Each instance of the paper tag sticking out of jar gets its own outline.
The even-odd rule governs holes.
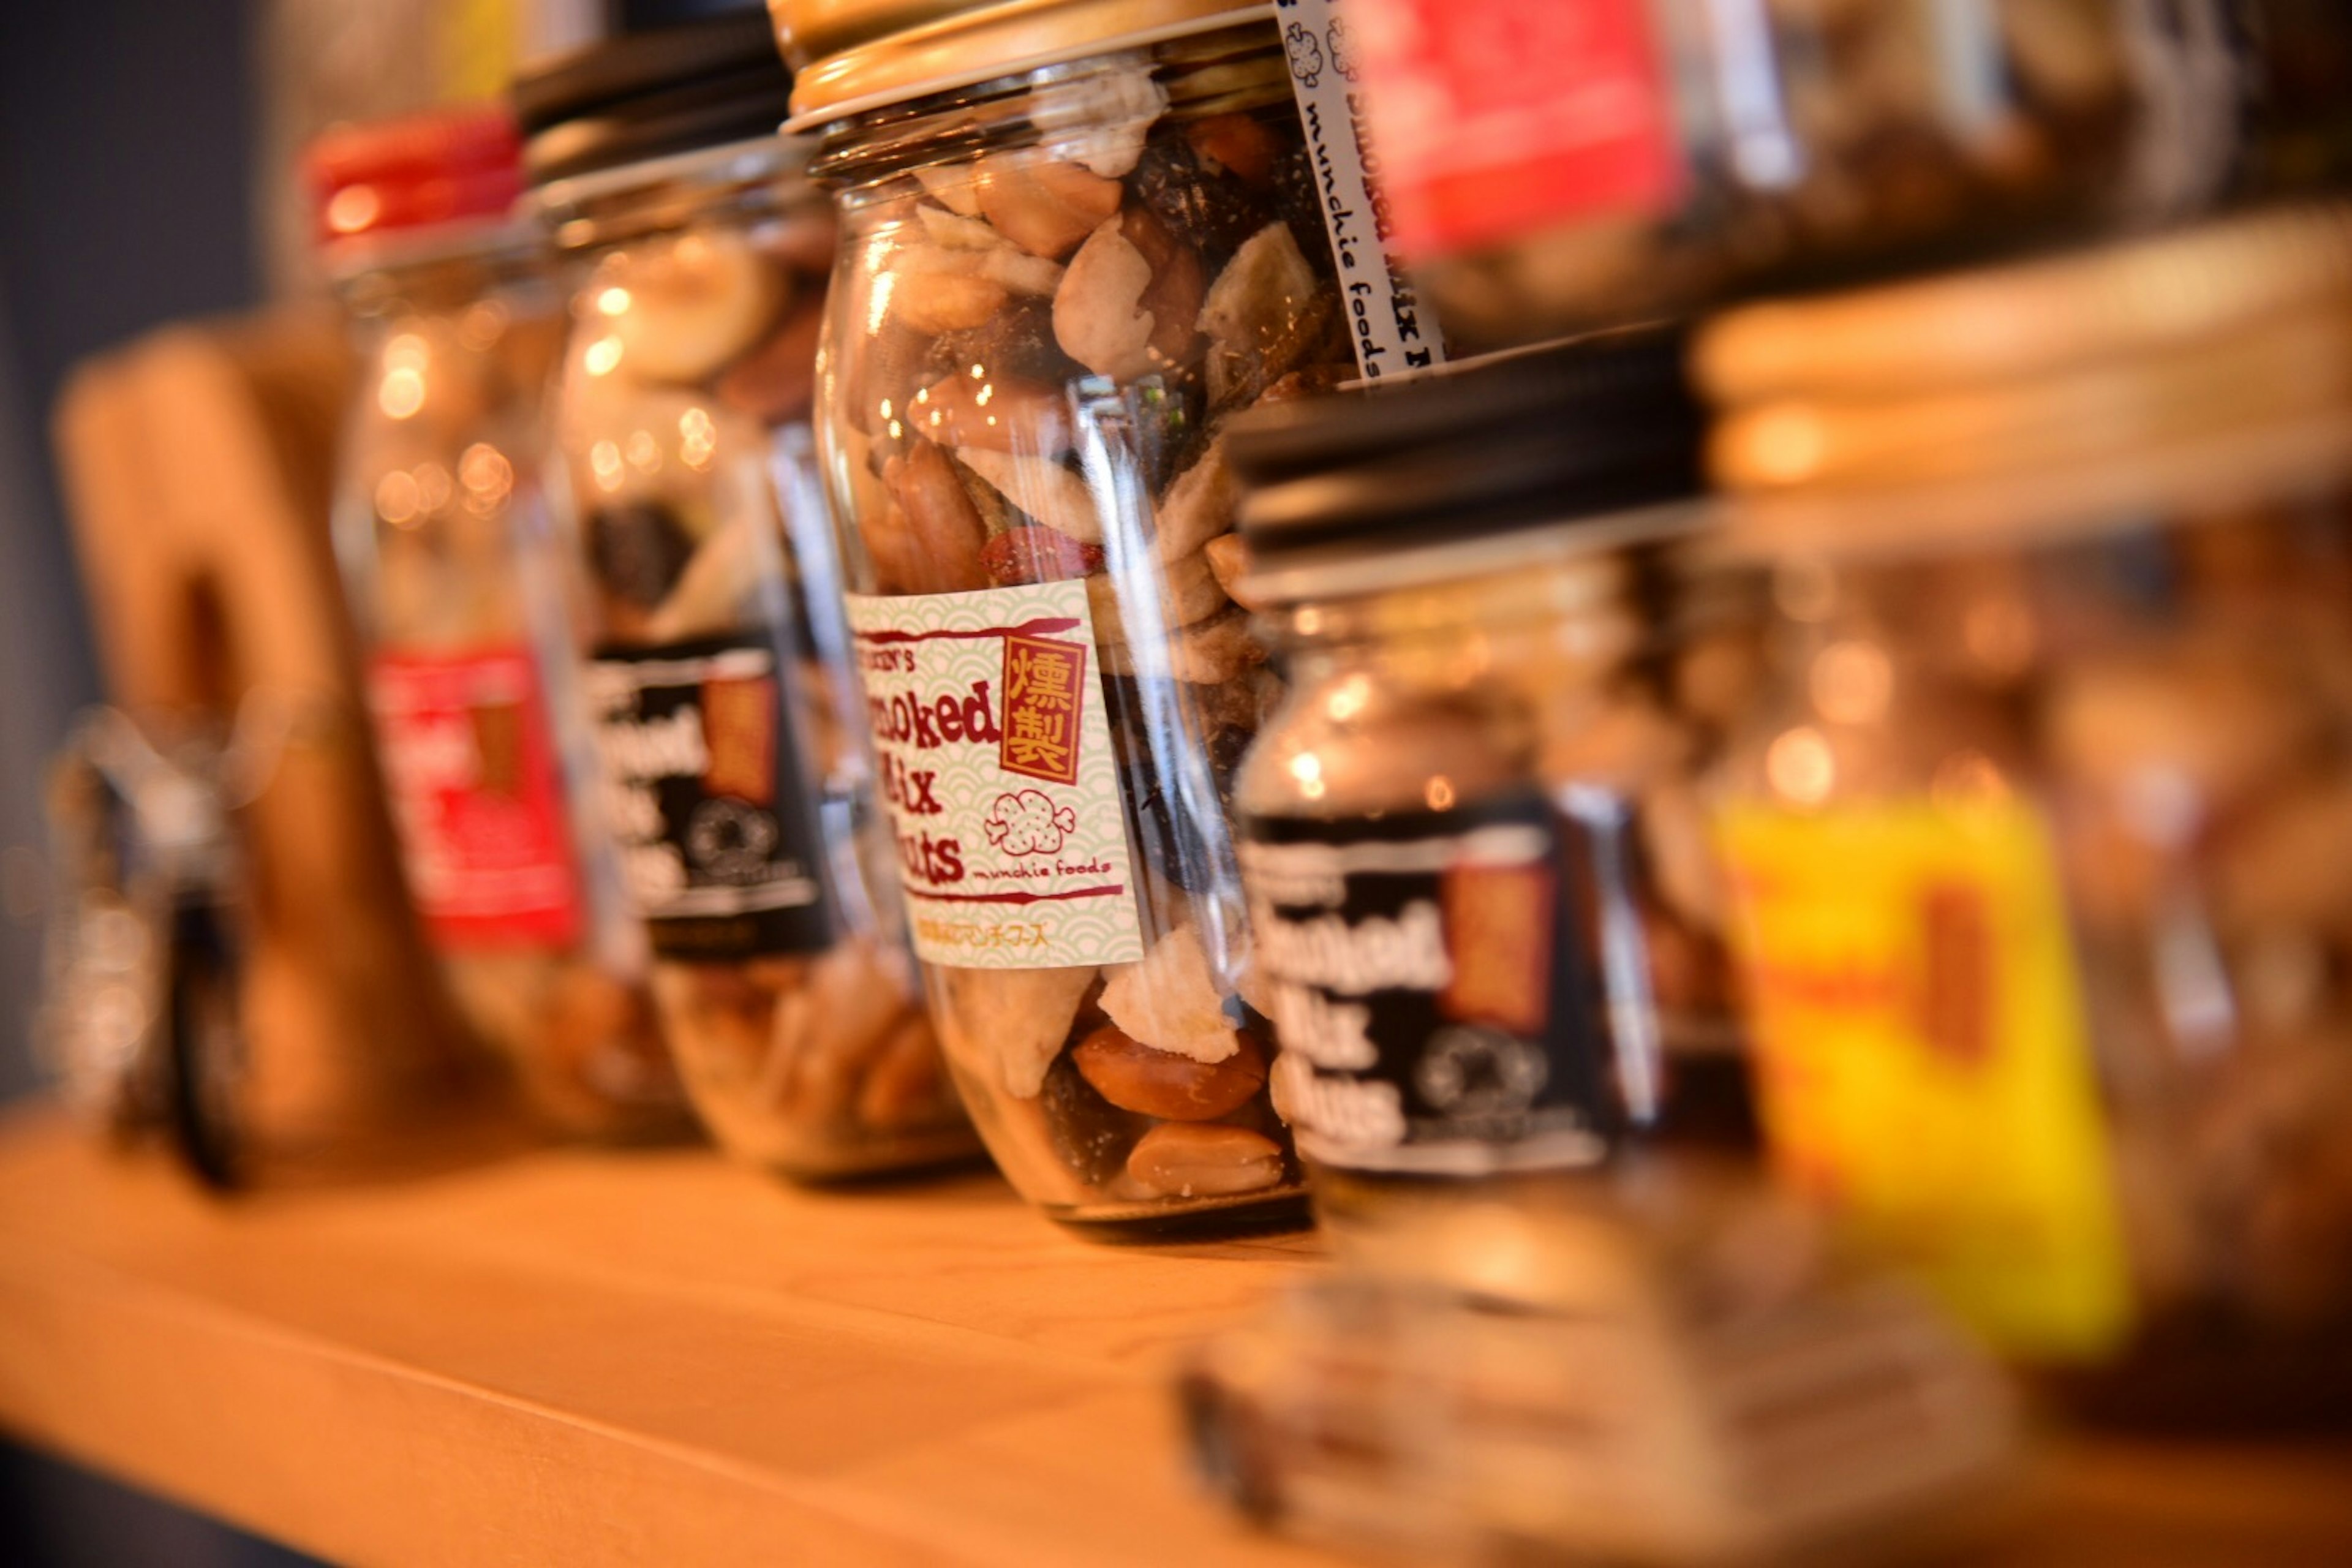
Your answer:
[[[867,702],[882,796],[894,826],[914,948],[926,962],[961,968],[1042,969],[1132,962],[1143,956],[1129,848],[1083,579],[958,594],[897,597],[847,596],[848,616]]]
[[[1662,51],[1645,0],[1346,0],[1345,15],[1358,41],[1379,178],[1401,254],[1416,260],[1514,239],[1562,221],[1615,214],[1640,217],[1673,210],[1685,181]],[[1735,6],[1733,26],[1764,26]],[[1742,48],[1767,49],[1769,40],[1741,38]]]
[[[1359,371],[1368,380],[1427,369],[1446,362],[1437,321],[1423,314],[1414,288],[1391,253],[1391,216],[1383,194],[1368,173],[1370,160],[1354,38],[1346,17],[1335,14],[1335,0],[1276,0],[1287,60],[1308,146],[1319,200]]]
[[[1760,1057],[1760,1103],[1776,1164],[1794,1184],[1821,1197],[1890,1257],[1908,1264],[1972,1324],[2006,1349],[2038,1358],[2095,1356],[2112,1349],[2130,1326],[2129,1282],[2105,1131],[2064,911],[2047,837],[2030,808],[2012,803],[1949,810],[1924,803],[1849,806],[1805,816],[1750,805],[1729,809],[1717,824],[1738,915],[1734,929]]]
[[[1277,1094],[1303,1153],[1328,1165],[1356,1170],[1453,1175],[1589,1165],[1606,1154],[1608,1125],[1591,983],[1555,823],[1546,802],[1533,796],[1441,813],[1398,812],[1375,819],[1253,818],[1239,855],[1250,897],[1256,963],[1271,984],[1266,1003],[1281,1037]]]
[[[410,888],[438,943],[453,948],[567,943],[580,925],[578,885],[549,731],[531,656],[523,648],[487,648],[455,654],[381,654],[369,662],[369,697],[383,740],[383,759]]]
[[[656,647],[603,650],[588,665],[585,682],[610,794],[607,816],[620,849],[627,889],[659,956],[720,961],[769,953],[814,952],[829,947],[836,937],[824,883],[822,846],[787,723],[774,651],[759,638],[721,638]]]

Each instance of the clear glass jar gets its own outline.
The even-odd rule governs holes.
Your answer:
[[[819,174],[835,187],[845,230],[820,367],[819,449],[846,540],[850,607],[915,935],[951,1067],[994,1155],[1018,1189],[1059,1219],[1101,1226],[1228,1225],[1298,1213],[1298,1169],[1265,1089],[1266,1024],[1244,995],[1249,935],[1229,837],[1231,773],[1276,685],[1230,588],[1239,567],[1223,423],[1242,409],[1336,382],[1349,359],[1348,331],[1277,31],[1260,19],[1232,26],[1230,5],[1063,6],[1053,25],[1147,15],[1168,23],[1153,41],[1059,36],[1066,59],[963,86],[917,84],[832,111],[810,85],[841,79],[828,64],[803,72],[795,121],[826,126]],[[924,46],[944,49],[960,23],[944,21]],[[963,80],[982,75],[988,58],[963,54]]]
[[[1743,1064],[1727,1037],[1719,891],[1694,775],[1704,756],[1697,722],[1676,710],[1664,638],[1671,559],[1700,529],[1697,416],[1681,384],[1679,342],[1586,343],[1530,359],[1455,369],[1407,386],[1306,402],[1247,422],[1234,436],[1254,571],[1245,583],[1291,684],[1245,758],[1235,792],[1260,988],[1278,1035],[1274,1086],[1328,1219],[1376,1218],[1382,1204],[1499,1177],[1600,1171],[1623,1151],[1677,1143],[1728,1152],[1748,1147]]]
[[[1260,1527],[1381,1562],[1664,1563],[1990,1559],[2016,1521],[2026,1451],[2018,1404],[2000,1365],[1910,1290],[1822,1268],[1803,1222],[1771,1205],[1716,1218],[1698,1247],[1671,1215],[1627,1212],[1612,1193],[1560,1185],[1496,1203],[1421,1210],[1185,1352],[1179,1387],[1188,1450],[1200,1480]]]
[[[1732,318],[1709,347],[1711,382],[1733,405],[1717,434],[1717,471],[1750,492],[1740,530],[1774,573],[1774,681],[1724,769],[1719,822],[1760,1055],[1763,1117],[1780,1169],[1877,1246],[1912,1266],[2018,1358],[2053,1369],[2095,1408],[2176,1418],[2341,1413],[2350,1379],[2339,1344],[2352,1313],[2352,987],[2341,803],[2352,799],[2352,216],[2291,213],[2045,267]]]
[[[977,1151],[946,1075],[907,951],[842,623],[836,556],[806,426],[816,338],[835,234],[828,201],[804,176],[807,147],[770,135],[571,174],[539,186],[536,199],[570,266],[573,309],[557,412],[583,604],[585,677],[631,891],[652,940],[654,988],[665,1031],[697,1108],[722,1146],[740,1158],[801,1179],[843,1176],[928,1164]],[[782,79],[762,26],[747,29]]]
[[[334,539],[366,658],[371,704],[409,886],[467,1022],[511,1067],[531,1105],[553,1126],[576,1134],[625,1139],[683,1132],[691,1126],[644,992],[643,947],[618,900],[615,865],[594,830],[590,767],[573,718],[561,587],[541,501],[542,395],[561,342],[561,304],[535,233],[507,216],[521,179],[512,123],[496,111],[459,111],[334,133],[310,153],[330,262],[361,354],[360,392],[340,449]]]
[[[1399,239],[1452,335],[1474,345],[1528,342],[1597,321],[1636,320],[1759,289],[1809,286],[2119,229],[2207,210],[2244,189],[2341,179],[2351,121],[2340,86],[2320,91],[2305,75],[2313,60],[2342,57],[2352,26],[2305,0],[2196,0],[2158,6],[2127,0],[1356,0],[1349,9]]]

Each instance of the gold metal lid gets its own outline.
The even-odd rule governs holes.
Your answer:
[[[1753,307],[1727,314],[1696,338],[1696,376],[1718,406],[1706,461],[1717,488],[1728,494],[1727,548],[1732,554],[1896,553],[2045,542],[2335,491],[2352,478],[2352,204],[2275,210],[2056,258],[1838,296]]]
[[[1710,324],[1696,343],[1694,363],[1700,386],[1717,405],[1746,405],[1780,398],[1882,398],[1954,391],[1970,384],[2014,381],[2211,341],[2302,309],[2352,299],[2352,205],[2333,203],[2263,214],[2042,261],[1969,271],[1915,282],[1732,310]]]
[[[1274,8],[1264,0],[767,0],[781,49],[797,71],[789,130],[803,131],[905,100],[1124,47],[1137,47],[1217,26],[1270,16]]]
[[[1864,291],[1735,310],[1702,331],[1694,346],[1695,374],[1719,411],[1709,450],[1710,472],[1722,489],[1751,496],[1847,493],[2043,473],[2352,408],[2352,206],[2332,204],[2268,213],[2066,257]]]

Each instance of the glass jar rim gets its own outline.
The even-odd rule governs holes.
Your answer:
[[[1956,555],[1980,549],[2055,547],[2136,531],[2170,528],[2191,518],[2336,491],[2352,483],[2352,407],[2336,407],[2304,416],[2126,454],[2103,456],[2057,470],[2030,470],[1838,492],[1727,497],[1721,502],[1726,527],[1705,552],[1710,561],[1728,565],[1766,563],[1798,557],[1890,560]]]
[[[774,3],[780,47],[797,67],[787,134],[829,131],[874,111],[1047,68],[1233,26],[1274,21],[1275,0],[1019,0],[1018,4],[971,7],[874,35],[815,40],[785,20],[790,0]]]
[[[806,172],[816,147],[809,139],[774,134],[703,147],[551,181],[526,193],[522,206],[557,250],[568,252],[590,248],[639,234],[674,227],[745,191],[765,191],[762,204],[780,209],[802,200],[815,205],[826,200]],[[675,188],[681,192],[674,205],[631,222],[608,209],[629,207],[628,197]]]
[[[514,210],[505,215],[466,218],[348,237],[324,245],[320,253],[327,279],[336,290],[346,290],[365,279],[473,260],[488,264],[523,261],[544,250],[544,236],[520,203]]]
[[[1730,311],[1699,332],[1693,357],[1697,380],[1718,405],[1707,465],[1721,490],[1770,503],[1900,494],[1909,506],[1936,487],[2098,491],[2100,466],[2179,469],[2187,454],[2229,452],[2261,433],[2352,416],[2352,204],[2330,202],[2277,209],[2056,258]],[[1890,531],[1881,525],[1864,531],[1883,545]],[[2107,488],[2133,489],[2119,474]]]
[[[1252,626],[1266,644],[1299,657],[1382,646],[1406,647],[1433,640],[1448,647],[1469,636],[1511,638],[1538,626],[1578,626],[1628,611],[1658,559],[1679,560],[1695,542],[1680,536],[1663,534],[1615,547],[1557,550],[1533,559],[1493,562],[1447,576],[1394,583],[1381,588],[1278,602],[1253,601]]]
[[[1720,313],[1696,334],[1691,359],[1695,380],[1708,400],[1727,411],[1787,401],[1896,400],[2027,383],[2087,364],[2149,357],[2252,331],[2352,300],[2352,202],[2320,199],[2214,220],[2173,233],[2117,241],[2059,255],[1805,298],[1747,305]]]
[[[1278,563],[1253,563],[1240,585],[1248,602],[1268,614],[1285,615],[1302,606],[1365,601],[1425,590],[1455,590],[1486,579],[1534,573],[1643,546],[1689,547],[1706,540],[1717,525],[1715,503],[1706,498],[1693,498],[1610,514],[1574,518],[1462,539],[1443,539],[1414,546],[1372,550],[1346,546],[1285,552]]]

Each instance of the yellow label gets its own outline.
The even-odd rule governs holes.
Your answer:
[[[438,63],[442,101],[455,103],[494,101],[504,94],[518,65],[520,23],[518,0],[445,0],[438,11]]]
[[[1853,806],[1807,816],[1746,805],[1726,811],[1717,825],[1735,893],[1735,943],[1745,975],[1759,1048],[1761,1108],[1776,1166],[1801,1189],[1826,1202],[1880,1252],[1904,1262],[2001,1348],[2038,1360],[2098,1356],[2130,1329],[2130,1289],[2099,1100],[2064,913],[2043,828],[2031,810],[2013,802],[1953,810],[1921,803]]]

